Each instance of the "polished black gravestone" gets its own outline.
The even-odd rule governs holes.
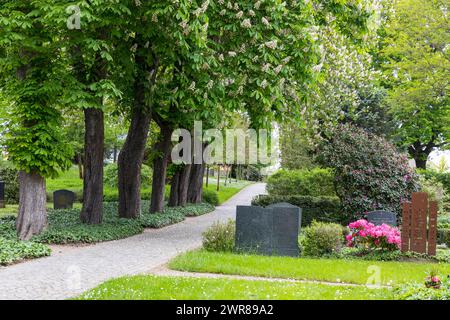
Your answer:
[[[284,203],[279,203],[266,208],[255,206],[237,206],[236,221],[236,238],[235,247],[238,252],[253,253],[266,255],[289,256],[299,256],[298,238],[301,218],[301,208]]]
[[[0,181],[0,208],[5,208],[5,183],[2,181]]]
[[[375,225],[379,225],[386,224],[392,226],[397,226],[397,219],[396,214],[388,211],[371,211],[373,212],[368,212],[367,217],[368,222],[372,223]]]
[[[54,210],[55,209],[72,209],[73,207],[73,203],[75,202],[76,196],[74,192],[67,190],[58,190],[53,193]]]

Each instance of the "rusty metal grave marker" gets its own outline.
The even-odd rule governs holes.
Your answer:
[[[401,234],[401,249],[403,252],[410,251],[434,256],[436,252],[437,222],[437,202],[433,201],[428,202],[428,194],[423,192],[418,192],[416,193],[412,193],[412,201],[403,203],[403,212]]]

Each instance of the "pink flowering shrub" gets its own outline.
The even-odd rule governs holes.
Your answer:
[[[363,246],[369,249],[380,249],[392,251],[399,249],[401,244],[400,232],[397,228],[384,224],[377,226],[363,219],[353,222],[348,225],[350,232],[346,237],[347,242],[347,246],[353,247],[354,246]]]

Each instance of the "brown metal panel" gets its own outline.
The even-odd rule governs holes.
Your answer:
[[[411,219],[411,209],[412,207],[410,202],[404,202],[403,205],[402,216],[401,237],[401,250],[404,252],[409,251],[410,247],[410,237],[411,225],[410,227]]]
[[[438,205],[436,201],[432,201],[429,205],[429,210],[428,231],[428,255],[434,256],[436,253],[437,223],[437,219]]]
[[[426,233],[427,225],[428,197],[427,193],[422,192],[412,193],[412,209],[411,232],[411,250],[420,253],[426,253],[427,239],[427,231]]]

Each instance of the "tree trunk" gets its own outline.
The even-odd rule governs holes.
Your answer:
[[[188,198],[188,202],[193,203],[201,203],[202,201],[203,187],[203,181],[205,166],[204,162],[203,164],[194,164],[192,165],[190,177],[189,181]]]
[[[185,165],[182,171],[181,170],[179,185],[179,196],[178,205],[181,206],[186,206],[188,200],[188,196],[190,177],[192,168],[192,164],[189,164]]]
[[[90,108],[84,109],[86,127],[85,132],[85,145],[84,178],[83,201],[83,205],[80,216],[81,222],[92,224],[99,224],[102,222],[103,200],[103,177],[104,143],[104,115],[102,109]]]
[[[84,178],[83,167],[83,163],[82,156],[79,152],[77,155],[77,162],[79,174],[79,178],[82,179]]]
[[[179,196],[180,178],[181,172],[179,171],[177,171],[174,175],[171,182],[171,186],[170,195],[168,203],[169,208],[170,207],[175,207],[179,205]]]
[[[46,199],[46,194],[45,179],[40,175],[33,173],[30,174],[20,170],[19,175],[20,192],[19,211],[16,223],[17,236],[22,240],[29,240],[34,235],[41,233],[46,228],[47,224]]]
[[[159,151],[160,155],[155,158],[153,168],[152,194],[150,210],[151,213],[161,212],[164,208],[164,203],[165,187],[167,171],[168,161],[170,156],[171,138],[171,128],[166,124],[160,124],[161,132],[161,140],[156,144],[155,149]]]
[[[217,180],[217,191],[221,190],[220,189],[220,165],[218,165]]]
[[[414,158],[416,164],[416,168],[422,169],[426,169],[427,160],[423,160],[423,158],[419,156],[418,156]]]
[[[206,166],[206,187],[210,186],[209,185],[209,166]]]
[[[131,122],[128,132],[126,140],[120,153],[118,159],[118,173],[119,205],[119,216],[123,218],[135,218],[139,217],[141,210],[141,197],[140,193],[141,183],[141,169],[144,157],[145,148],[147,141],[151,118],[150,114],[147,114],[140,109],[134,109]]]

